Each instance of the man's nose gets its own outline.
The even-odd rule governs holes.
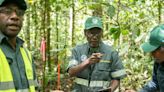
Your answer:
[[[11,14],[11,18],[10,16],[11,20],[17,21],[18,19],[19,21],[19,16],[18,16],[16,11],[13,11]]]
[[[97,40],[98,38],[97,34],[94,34],[92,37],[92,39]]]

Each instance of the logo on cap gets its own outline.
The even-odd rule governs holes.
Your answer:
[[[93,24],[97,24],[98,22],[98,20],[94,18],[93,17],[92,22]]]
[[[159,35],[164,41],[164,30],[161,30],[159,34]]]
[[[164,40],[161,41],[164,43]]]
[[[164,34],[164,30],[161,30],[161,33]]]

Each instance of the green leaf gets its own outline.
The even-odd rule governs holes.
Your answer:
[[[113,5],[109,5],[108,8],[107,13],[108,11],[108,16],[110,16],[111,20],[115,14],[115,7]]]
[[[89,5],[89,9],[93,10],[98,8],[102,5],[98,3],[96,3],[94,4]]]
[[[118,2],[120,0],[115,0],[115,2]]]
[[[114,34],[113,35],[114,40],[117,40],[120,36],[120,31],[118,31]]]
[[[119,27],[114,27],[110,29],[110,34],[114,36],[113,37],[115,40],[119,38],[120,36],[121,31],[120,31]]]
[[[129,30],[125,29],[127,30],[121,30],[122,35],[127,35],[129,32]]]
[[[110,33],[111,35],[117,32],[118,30],[119,32],[119,28],[118,27],[114,27],[110,29]]]
[[[61,10],[61,6],[60,5],[56,5],[56,11],[60,11]]]
[[[144,18],[144,13],[142,11],[139,15],[140,18]]]
[[[134,0],[129,0],[130,2],[134,2]]]
[[[137,36],[141,35],[140,34],[140,30],[137,31]]]

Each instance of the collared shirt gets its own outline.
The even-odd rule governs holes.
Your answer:
[[[154,65],[153,71],[152,80],[147,83],[139,92],[164,92],[164,63],[160,64],[159,64],[155,62]]]
[[[118,55],[117,51],[116,51],[110,46],[101,42],[99,46],[99,48],[90,48],[89,44],[87,43],[86,43],[82,45],[76,46],[74,49],[73,47],[71,59],[68,66],[68,69],[81,63],[87,59],[93,53],[102,53],[103,55],[99,63],[94,64],[86,68],[82,71],[79,73],[78,73],[76,77],[88,80],[89,81],[109,81],[109,82],[113,79],[117,79],[119,80],[123,78],[126,74],[122,63]],[[94,92],[100,89],[102,89],[101,87],[97,88],[93,88],[88,86],[88,87],[82,85],[76,84],[75,83],[74,91],[72,92]]]
[[[24,42],[24,41],[17,37],[16,40],[16,49],[14,50],[10,44],[9,44],[7,40],[8,40],[8,38],[0,32],[0,47],[5,55],[9,64],[11,71],[11,72],[13,76],[14,83],[16,90],[22,89],[26,89],[30,87],[29,86],[28,81],[26,76],[25,65],[20,51],[20,47],[22,47],[22,46]],[[34,73],[34,79],[36,78],[35,74],[35,70],[33,73]],[[34,63],[33,65],[33,71],[34,69]]]

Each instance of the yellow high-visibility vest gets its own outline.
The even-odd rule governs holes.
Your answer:
[[[0,92],[18,92],[15,88],[13,80],[13,78],[10,68],[9,64],[6,58],[6,57],[0,47]],[[23,57],[23,62],[24,60],[26,74],[28,81],[29,85],[29,89],[25,89],[21,90],[20,89],[19,92],[35,92],[35,88],[34,84],[35,84],[33,77],[32,61],[31,55],[29,51],[28,50],[24,51],[26,50],[22,47],[20,49],[22,57]]]

